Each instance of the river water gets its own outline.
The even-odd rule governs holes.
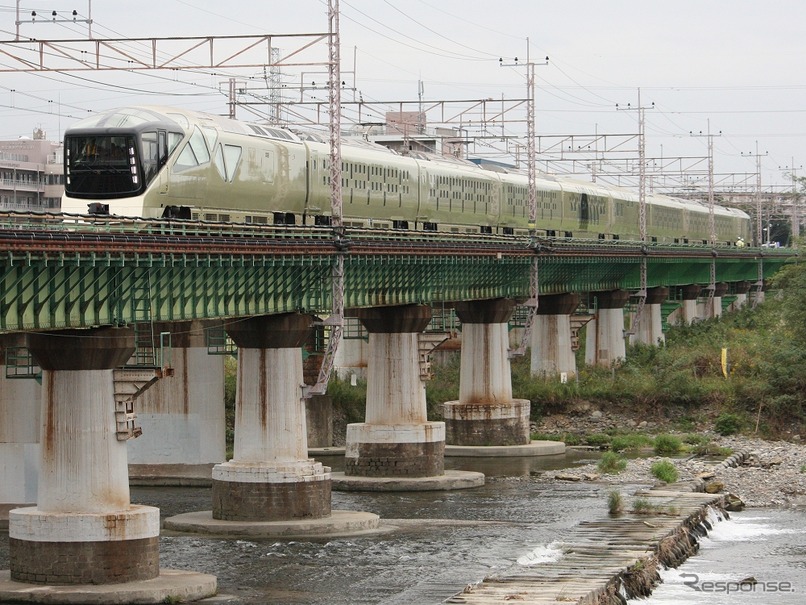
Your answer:
[[[574,452],[567,456],[494,460],[446,458],[447,468],[482,471],[489,477],[485,487],[448,492],[381,493],[333,492],[333,510],[359,510],[378,513],[386,525],[396,525],[399,529],[371,536],[312,541],[208,539],[167,535],[160,538],[161,567],[193,570],[216,575],[223,602],[326,605],[357,604],[409,605],[435,604],[491,574],[503,573],[551,554],[551,544],[583,520],[607,518],[607,494],[612,487],[590,483],[547,484],[528,480],[530,475],[590,462],[592,454]],[[806,512],[758,510],[734,514],[732,520],[717,524],[711,537],[704,539],[701,553],[678,569],[664,572],[665,582],[648,603],[706,603],[710,605],[739,602],[756,603],[803,603],[806,592]],[[205,488],[132,487],[132,502],[160,507],[163,517],[211,507],[211,489]],[[736,580],[753,575],[761,583],[790,581],[794,592],[768,599],[756,592],[755,596],[699,592],[678,581],[681,573],[697,574],[701,581]],[[0,569],[8,569],[8,540],[0,538]],[[340,459],[321,459],[338,471]],[[623,486],[624,493],[641,486]]]

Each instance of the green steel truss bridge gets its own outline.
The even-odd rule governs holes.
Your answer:
[[[340,256],[344,263],[344,308],[413,304],[437,305],[457,301],[498,298],[529,299],[532,263],[537,262],[539,294],[639,289],[641,259],[646,259],[647,287],[709,284],[712,262],[717,282],[761,282],[794,257],[793,250],[646,244],[625,241],[547,240],[478,234],[408,232],[349,228],[338,231],[324,227],[298,227],[125,219],[72,218],[59,215],[0,213],[0,333],[203,319],[222,319],[289,312],[329,315],[333,306],[333,267]]]

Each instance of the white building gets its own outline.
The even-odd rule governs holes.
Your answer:
[[[25,211],[42,211],[59,212],[62,194],[64,190],[63,165],[63,147],[62,143],[45,140],[45,132],[35,128],[32,139],[24,138],[7,141],[0,141],[0,210]]]

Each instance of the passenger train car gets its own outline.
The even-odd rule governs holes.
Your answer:
[[[315,135],[299,135],[285,129],[168,107],[130,107],[94,115],[79,122],[65,132],[65,190],[61,211],[134,217],[161,217],[261,224],[326,225],[331,223],[329,146]],[[359,139],[344,138],[342,148],[343,222],[345,226],[453,232],[458,233],[525,234],[529,232],[528,177],[523,171],[424,154],[400,155],[382,146]],[[639,197],[630,190],[542,175],[537,178],[537,233],[546,237],[639,240]],[[709,237],[708,207],[704,204],[651,194],[647,198],[647,232],[651,242],[707,244]],[[731,245],[740,237],[750,240],[750,218],[742,211],[717,206],[714,211],[718,244]]]

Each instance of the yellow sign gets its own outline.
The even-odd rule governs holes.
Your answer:
[[[725,378],[729,377],[728,376],[727,353],[728,349],[723,347],[721,350],[721,362],[722,372]]]

